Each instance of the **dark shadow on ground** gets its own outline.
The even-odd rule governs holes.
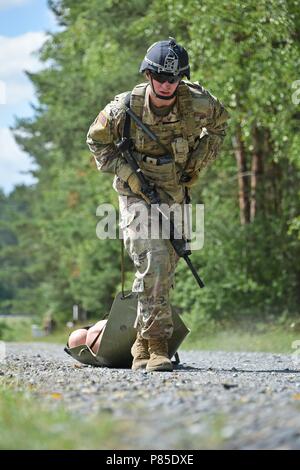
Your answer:
[[[219,368],[207,367],[209,368],[203,367],[196,367],[183,364],[177,364],[179,365],[174,365],[174,370],[176,371],[189,372],[193,371],[206,372],[210,371],[217,372],[250,373],[271,373],[271,372],[284,374],[293,373],[300,374],[300,370],[296,370],[287,368],[283,369],[262,369],[264,370],[256,369],[239,369],[234,367],[230,369]]]

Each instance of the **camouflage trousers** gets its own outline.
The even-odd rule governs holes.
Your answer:
[[[170,289],[175,287],[174,279],[175,271],[179,258],[169,240],[162,233],[162,220],[157,216],[157,212],[152,210],[142,198],[119,195],[120,219],[120,227],[122,231],[124,246],[134,264],[136,270],[132,290],[138,293],[138,300],[137,315],[135,326],[145,339],[158,338],[168,339],[172,336],[173,330],[172,312],[170,302]],[[177,230],[183,232],[183,205],[176,204],[179,211],[180,226],[176,225]]]

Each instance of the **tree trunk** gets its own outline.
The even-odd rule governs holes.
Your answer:
[[[281,165],[273,160],[273,156],[274,152],[270,132],[267,128],[265,131],[265,142],[264,146],[265,164],[265,201],[266,209],[267,213],[274,215],[275,213],[278,217],[281,213],[282,207],[282,192],[283,188],[282,183],[282,170]]]
[[[252,223],[256,216],[258,211],[263,212],[264,204],[263,174],[264,170],[263,161],[263,154],[264,134],[263,130],[260,130],[255,126],[253,130],[252,139],[253,137],[253,152],[251,166],[251,190],[250,213],[250,219]]]
[[[240,217],[241,224],[244,225],[250,222],[250,215],[249,192],[249,176],[247,173],[247,169],[246,154],[244,146],[242,139],[242,135],[240,126],[238,125],[235,135],[232,140],[234,152],[237,164],[238,174],[239,199]]]

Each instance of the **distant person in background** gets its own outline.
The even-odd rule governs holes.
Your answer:
[[[57,325],[57,324],[52,314],[47,314],[45,318],[44,319],[43,327],[45,334],[46,335],[50,335],[55,329]]]

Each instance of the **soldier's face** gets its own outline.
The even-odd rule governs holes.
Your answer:
[[[178,82],[172,83],[168,83],[170,82],[166,81],[162,83],[156,80],[155,79],[152,74],[152,82],[154,89],[154,90],[157,94],[165,96],[169,96],[171,97],[175,91],[178,85]],[[147,73],[148,79],[150,78],[148,74]]]

